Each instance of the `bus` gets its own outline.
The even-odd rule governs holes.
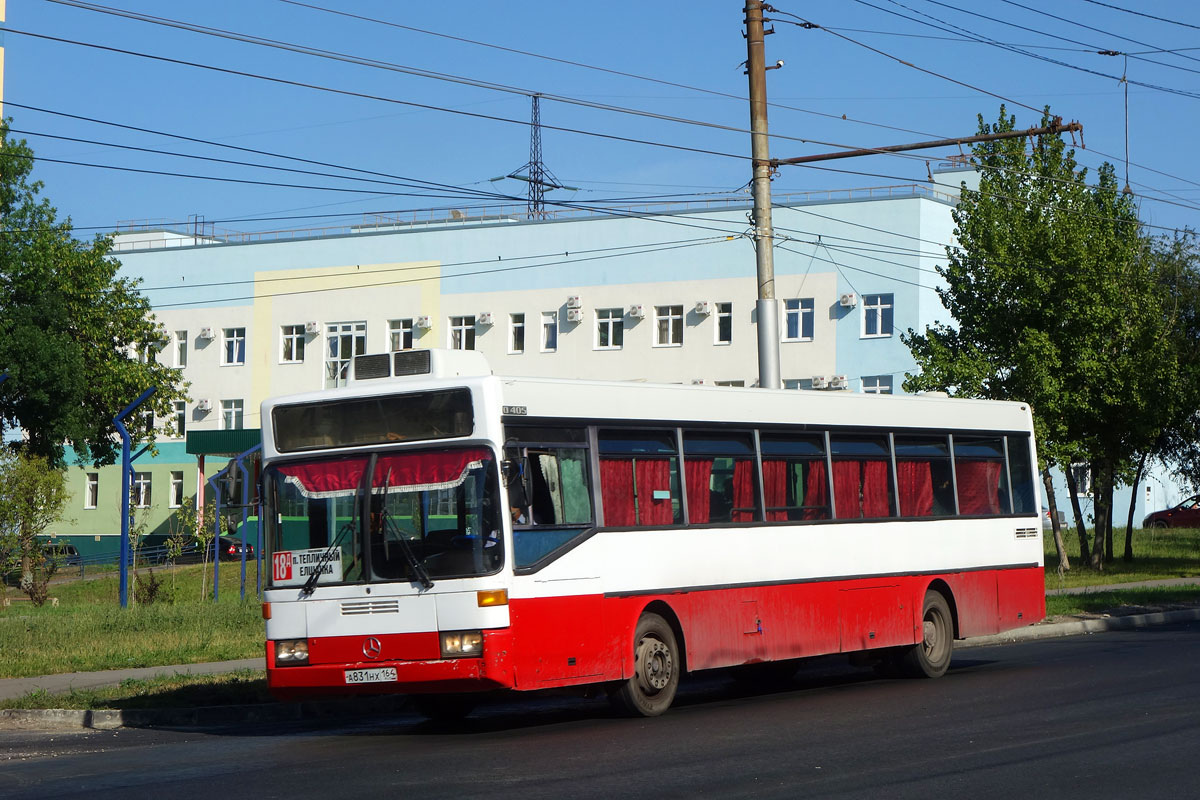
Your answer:
[[[938,678],[949,667],[954,639],[998,633],[1045,617],[1043,559],[1031,412],[1027,404],[950,398],[495,376],[481,354],[471,351],[413,350],[357,357],[346,387],[266,400],[262,406],[266,583],[263,609],[269,689],[280,699],[380,693],[408,693],[426,713],[465,713],[482,691],[599,686],[628,714],[654,716],[668,709],[684,673],[744,665],[795,671],[796,659],[846,652],[889,673]]]

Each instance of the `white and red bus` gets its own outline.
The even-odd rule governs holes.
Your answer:
[[[851,652],[897,672],[937,678],[948,668],[954,639],[989,634],[1035,622],[1044,616],[1043,554],[1030,409],[1019,403],[826,391],[786,391],[493,376],[481,354],[470,352],[419,350],[357,358],[354,380],[344,388],[268,400],[262,405],[265,542],[272,575],[265,592],[268,686],[281,699],[365,693],[406,693],[451,705],[482,691],[606,684],[619,704],[635,715],[666,711],[684,672]]]

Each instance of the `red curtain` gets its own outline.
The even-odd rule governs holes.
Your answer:
[[[812,460],[807,462],[807,473],[805,483],[805,490],[803,520],[828,519],[828,483],[825,461]]]
[[[956,461],[956,470],[959,500],[959,513],[965,515],[992,514],[1001,513],[998,492],[1001,463],[996,461]]]
[[[711,517],[711,477],[714,459],[699,459],[689,458],[685,463],[686,485],[686,492],[690,522],[698,524],[709,522]]]
[[[655,459],[637,458],[636,463],[636,474],[639,524],[644,526],[659,525],[669,525],[674,523],[674,511],[670,493],[671,459],[659,458]],[[660,492],[664,497],[655,500],[655,492]]]
[[[601,491],[605,526],[634,526],[636,522],[634,499],[632,459],[614,458],[605,458],[600,460]]]
[[[891,516],[888,488],[888,462],[877,460],[862,461],[862,513],[865,518],[883,518]]]
[[[933,503],[933,489],[930,463],[917,461],[897,461],[898,477],[898,491],[901,517],[923,517],[932,515]]]
[[[490,451],[482,447],[438,452],[418,452],[378,456],[373,485],[380,487],[390,471],[389,485],[395,487],[414,487],[451,483],[461,480],[463,474],[471,463],[491,459]],[[286,464],[278,467],[280,473],[298,483],[306,495],[330,495],[351,493],[357,489],[367,462],[365,456],[300,464]]]
[[[834,493],[836,514],[836,519],[852,519],[861,517],[860,489],[861,485],[861,462],[854,460],[845,460],[833,462]]]
[[[754,519],[754,509],[757,505],[754,495],[754,463],[747,459],[735,461],[733,488],[734,492],[733,501],[735,509],[732,516],[732,522],[748,522]]]
[[[765,500],[768,509],[775,507],[784,507],[788,505],[787,490],[787,482],[788,462],[783,460],[769,460],[763,459],[763,473]],[[782,521],[788,519],[787,510],[766,510],[766,521]]]

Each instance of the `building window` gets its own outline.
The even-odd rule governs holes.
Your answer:
[[[222,365],[243,365],[245,361],[245,347],[246,339],[245,328],[224,328],[223,333]]]
[[[596,339],[595,348],[601,350],[620,350],[623,346],[623,328],[624,308],[608,308],[606,309],[596,309]]]
[[[893,394],[893,379],[891,375],[862,376],[862,393],[889,394]]]
[[[176,330],[174,336],[175,336],[174,355],[174,366],[178,368],[183,368],[187,366],[188,354],[188,332],[185,330]]]
[[[736,387],[741,388],[745,387],[745,379],[740,380],[718,380],[714,382],[716,386],[725,387]]]
[[[542,312],[542,331],[541,352],[554,352],[557,350],[558,328],[558,316],[557,311]]]
[[[813,382],[811,378],[807,378],[805,379],[785,379],[783,382],[783,388],[791,390],[812,390],[813,386]]]
[[[355,356],[364,354],[366,349],[366,321],[361,322],[331,323],[327,325],[328,350],[326,360],[325,388],[345,385],[348,379],[350,364]]]
[[[151,473],[147,472],[135,472],[131,487],[131,504],[137,508],[149,508],[151,504]]]
[[[280,359],[281,363],[302,363],[304,359],[305,337],[305,327],[302,323],[294,325],[284,325],[281,329],[281,354]]]
[[[169,507],[174,508],[178,508],[183,505],[184,495],[184,475],[183,471],[171,471]]]
[[[683,341],[683,305],[655,306],[656,323],[655,346],[681,346]]]
[[[873,337],[890,337],[893,333],[893,294],[887,294],[863,295],[862,337],[866,338]]]
[[[475,329],[476,323],[474,315],[469,316],[451,316],[450,321],[448,345],[450,349],[461,350],[475,350]]]
[[[84,499],[84,509],[96,509],[98,506],[98,492],[99,474],[96,472],[87,472]]]
[[[814,314],[814,300],[810,298],[791,298],[785,300],[785,312],[784,341],[809,341],[813,340]]]
[[[525,348],[525,313],[511,313],[509,317],[509,353],[514,354],[519,354],[524,352]]]
[[[395,319],[389,321],[389,350],[393,352],[413,349],[413,319],[407,318],[405,319]]]
[[[1072,474],[1075,483],[1076,497],[1090,497],[1093,495],[1092,476],[1090,465],[1076,463],[1078,464],[1071,464],[1069,468]]]
[[[238,430],[243,428],[243,400],[239,399],[221,400],[222,412],[222,430]]]
[[[716,306],[716,315],[715,338],[714,343],[718,345],[726,345],[731,343],[732,339],[732,326],[733,322],[731,302],[719,302],[715,304]]]
[[[175,435],[183,438],[186,434],[186,401],[177,401],[173,403]]]

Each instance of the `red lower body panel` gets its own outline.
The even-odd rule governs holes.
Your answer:
[[[511,599],[509,629],[486,631],[482,658],[441,659],[437,632],[381,636],[379,657],[364,656],[365,636],[310,639],[310,666],[275,667],[270,642],[267,655],[269,685],[274,694],[286,698],[331,694],[458,692],[505,688],[529,690],[625,679],[632,674],[633,631],[642,613],[656,611],[674,625],[682,638],[686,669],[693,670],[916,644],[922,638],[922,601],[930,588],[942,590],[949,601],[959,637],[985,635],[1033,623],[1045,616],[1043,569],[1037,566],[1017,569],[739,587],[661,593]],[[396,667],[397,682],[347,686],[346,669]]]

